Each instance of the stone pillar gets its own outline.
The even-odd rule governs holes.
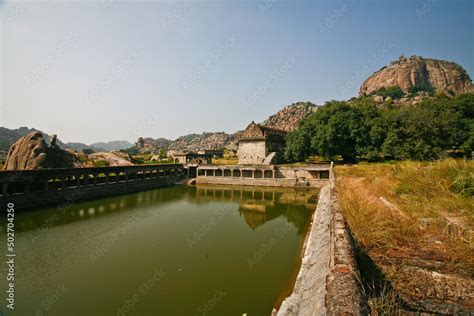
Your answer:
[[[272,178],[275,178],[275,170],[272,170]]]
[[[108,184],[109,184],[109,174],[110,173],[106,172],[105,177],[105,183]]]
[[[252,178],[255,178],[255,170],[252,170]]]
[[[243,173],[242,169],[239,169],[240,173],[240,178],[244,177],[243,176]]]
[[[125,177],[125,182],[128,183],[129,179],[129,174],[130,173],[126,172]]]

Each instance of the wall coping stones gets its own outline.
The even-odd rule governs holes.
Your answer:
[[[340,207],[334,192],[335,186],[335,178],[331,165],[330,174],[330,182],[321,189],[318,204],[312,219],[310,231],[304,249],[301,267],[296,280],[292,294],[285,299],[279,309],[274,309],[272,315],[282,316],[295,315],[369,315],[369,310],[358,287],[357,278],[358,273],[353,254],[353,247],[351,242],[348,228],[340,211]]]

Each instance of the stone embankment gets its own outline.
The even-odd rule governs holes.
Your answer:
[[[340,211],[339,205],[334,192],[334,177],[331,169],[331,181],[321,189],[318,205],[312,219],[311,227],[303,249],[302,263],[292,294],[284,300],[280,308],[273,311],[273,315],[283,316],[290,315],[368,315],[368,308],[359,290],[357,279],[357,270],[353,256],[353,252],[348,229]]]

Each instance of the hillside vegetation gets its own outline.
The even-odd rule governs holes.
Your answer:
[[[474,148],[474,94],[465,94],[454,97],[449,97],[445,95],[440,95],[433,99],[426,99],[420,102],[415,106],[394,106],[392,99],[381,104],[374,101],[369,97],[363,97],[347,101],[331,101],[322,106],[307,118],[301,121],[299,129],[288,134],[287,139],[286,159],[290,161],[302,161],[314,156],[320,156],[329,159],[334,159],[340,156],[346,161],[352,162],[359,160],[379,161],[384,160],[429,160],[442,158],[451,154],[470,156]]]
[[[413,308],[424,310],[435,308],[439,313],[452,312],[454,306],[468,306],[472,304],[474,267],[474,243],[472,232],[474,225],[474,161],[449,159],[432,162],[419,162],[407,161],[392,163],[378,163],[336,167],[337,183],[337,192],[343,214],[359,247],[376,264],[396,292],[392,304],[396,306],[397,296]],[[376,275],[372,270],[369,274],[369,284],[373,282]]]

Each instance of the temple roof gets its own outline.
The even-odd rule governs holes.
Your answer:
[[[275,139],[280,139],[284,140],[285,134],[286,136],[286,131],[281,130],[272,128],[258,124],[252,121],[247,127],[241,135],[240,134],[239,140],[264,140],[270,138]]]

